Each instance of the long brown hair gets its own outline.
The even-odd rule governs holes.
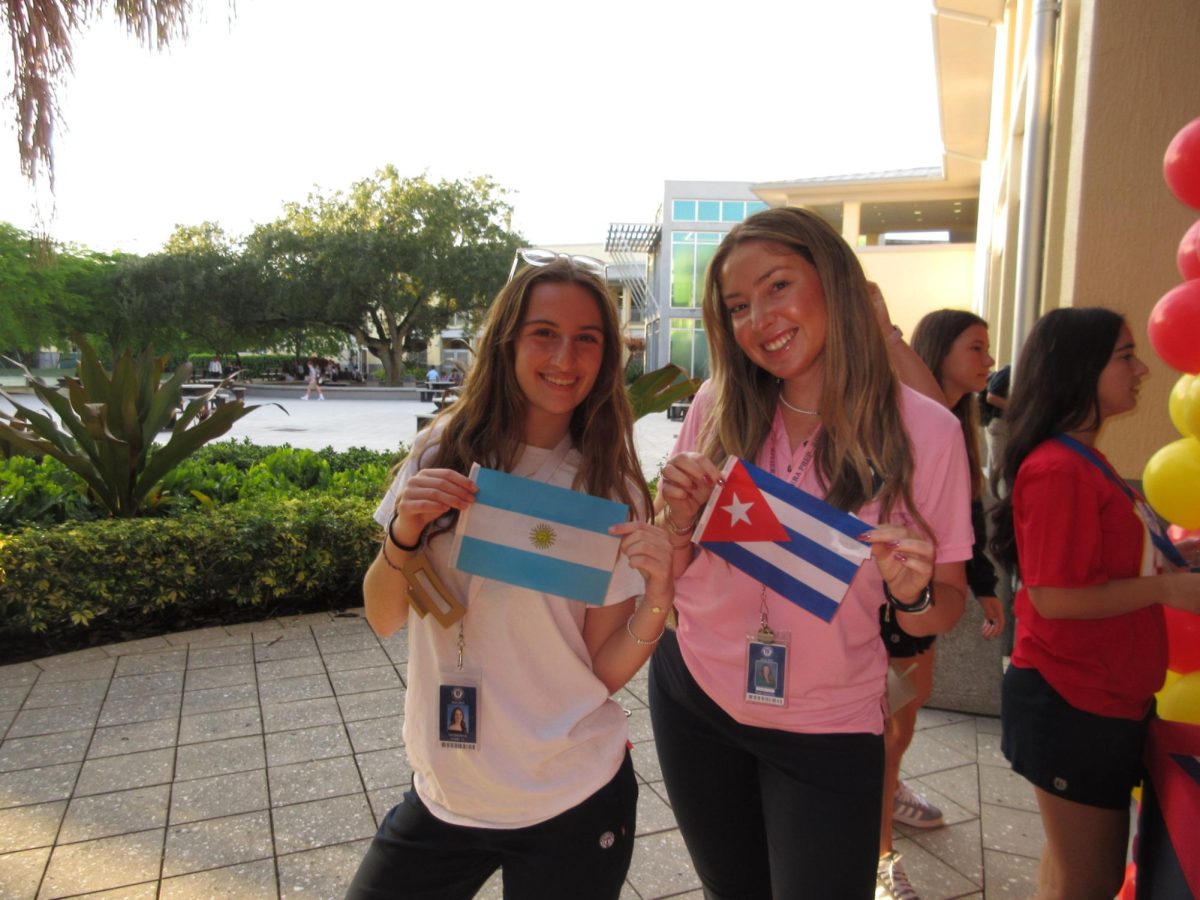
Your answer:
[[[942,374],[945,360],[957,338],[969,328],[978,325],[988,328],[988,322],[975,314],[965,310],[945,309],[929,313],[919,321],[912,334],[911,347],[922,358],[939,384],[943,383]],[[972,498],[980,499],[983,489],[983,477],[980,463],[978,398],[974,392],[966,392],[950,409],[959,420],[965,439],[969,463]]]
[[[713,408],[700,436],[703,452],[720,465],[728,454],[754,459],[769,435],[781,388],[777,378],[753,363],[736,344],[729,313],[723,301],[720,275],[729,254],[743,242],[760,241],[775,244],[808,260],[818,272],[827,307],[827,332],[823,355],[824,375],[820,409],[823,426],[816,443],[816,468],[829,503],[845,511],[855,510],[876,496],[881,502],[881,519],[885,519],[899,501],[926,532],[930,533],[912,499],[913,456],[899,409],[899,387],[867,289],[866,277],[853,250],[823,219],[805,209],[785,208],[761,211],[730,230],[715,254],[706,274],[703,316],[710,347],[715,397]]]
[[[614,302],[601,278],[562,257],[545,266],[522,269],[497,295],[490,308],[478,341],[477,359],[459,400],[436,419],[431,431],[436,443],[418,460],[421,467],[449,468],[467,475],[473,463],[510,472],[519,458],[524,439],[527,401],[518,384],[515,367],[516,345],[532,292],[539,284],[579,284],[595,298],[603,329],[602,360],[593,389],[572,414],[569,430],[573,445],[583,457],[573,487],[594,495],[618,500],[630,506],[632,519],[647,514],[652,504],[636,453],[633,435],[633,415],[624,385],[622,364],[623,346]],[[456,516],[451,514],[438,521],[435,532],[451,528]]]

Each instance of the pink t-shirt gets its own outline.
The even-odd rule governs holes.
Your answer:
[[[785,708],[745,702],[747,635],[758,630],[762,584],[702,548],[676,584],[679,644],[689,671],[706,693],[735,720],[747,725],[807,733],[882,733],[887,657],[880,635],[878,608],[884,602],[881,578],[873,561],[864,562],[833,620],[827,623],[768,589],[766,593],[771,628],[791,633]],[[902,388],[901,412],[914,454],[913,500],[936,538],[939,563],[963,561],[971,558],[973,539],[967,457],[959,421],[943,406],[907,388]],[[769,471],[774,450],[776,474],[787,480],[786,465],[799,465],[806,448],[791,449],[781,414],[777,410],[770,435],[753,463]],[[706,382],[693,402],[673,452],[698,450],[698,433],[712,402],[711,384]],[[816,496],[825,496],[813,464],[797,485]],[[878,523],[879,503],[871,502],[853,513],[871,523]],[[893,512],[894,521],[906,521],[902,513]]]

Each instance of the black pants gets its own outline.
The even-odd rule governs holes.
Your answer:
[[[433,816],[412,789],[384,819],[348,890],[347,898],[402,898],[438,900],[473,897],[498,867],[502,872],[505,899],[534,900],[569,897],[587,900],[613,900],[619,896],[632,856],[636,822],[637,786],[629,753],[612,780],[581,804],[537,825],[516,829],[488,829],[451,825]]]
[[[800,734],[739,724],[718,707],[693,680],[682,659],[674,635],[669,631],[653,656],[650,677],[650,705],[658,753],[669,798],[707,898],[856,899],[873,898],[878,855],[884,757],[882,734]]]

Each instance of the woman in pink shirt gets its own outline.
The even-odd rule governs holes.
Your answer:
[[[971,556],[970,490],[965,450],[957,421],[943,406],[898,384],[888,353],[902,347],[898,328],[886,335],[875,314],[867,281],[853,251],[826,222],[804,209],[773,209],[756,214],[727,234],[707,272],[703,319],[712,355],[712,377],[696,396],[660,483],[661,522],[674,534],[678,628],[652,657],[651,708],[660,759],[670,800],[708,897],[871,897],[879,863],[878,837],[882,790],[886,655],[880,636],[878,609],[886,601],[909,634],[941,633],[953,626],[962,612],[965,590],[964,561]],[[689,541],[729,456],[741,457],[870,524],[864,537],[872,557],[861,566],[829,622]],[[759,688],[750,669],[766,657],[775,662],[775,687]]]

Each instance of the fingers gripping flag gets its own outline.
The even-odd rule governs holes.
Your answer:
[[[732,456],[725,464],[720,491],[714,491],[698,523],[694,541],[794,603],[827,622],[832,619],[861,564],[870,556],[870,550],[857,536],[873,527],[746,461]]]
[[[609,526],[628,520],[627,505],[476,465],[470,475],[479,487],[474,503],[459,516],[450,563],[463,572],[594,605],[603,605],[621,541],[607,533]]]

